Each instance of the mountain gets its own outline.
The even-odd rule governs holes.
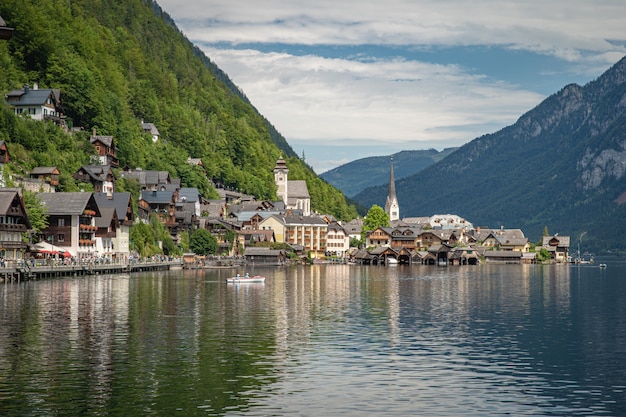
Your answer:
[[[277,198],[272,169],[282,154],[290,168],[290,179],[306,180],[314,210],[346,220],[358,215],[342,193],[317,176],[309,165],[300,159],[272,124],[260,114],[230,78],[178,30],[173,20],[152,0],[70,0],[1,0],[0,14],[8,27],[15,28],[12,39],[0,41],[0,90],[5,94],[29,84],[44,89],[60,89],[64,112],[75,133],[69,134],[49,123],[42,123],[16,116],[8,106],[0,106],[0,139],[7,143],[13,162],[2,168],[7,175],[25,175],[36,166],[57,166],[61,172],[61,191],[77,191],[79,187],[71,176],[82,165],[88,164],[95,151],[89,140],[92,131],[115,138],[120,167],[169,171],[173,177],[181,178],[183,187],[198,187],[206,197],[217,196],[212,184],[220,184],[261,198]],[[141,129],[141,120],[154,124],[160,132],[160,139],[155,143]],[[188,157],[202,159],[203,169],[187,164]],[[130,186],[119,180],[118,187]]]
[[[321,174],[320,177],[342,191],[348,197],[354,196],[366,188],[383,184],[388,184],[389,178],[390,156],[374,156],[360,159],[347,163]],[[434,149],[402,151],[392,155],[394,163],[394,178],[400,179],[417,173],[442,159],[458,148],[447,148],[440,152]]]
[[[626,107],[626,58],[623,58],[597,79],[583,86],[568,85],[519,118],[517,122],[497,132],[474,139],[441,161],[415,175],[396,181],[396,189],[402,216],[423,216],[438,213],[451,213],[460,215],[477,225],[496,227],[522,228],[533,242],[539,239],[545,226],[552,233],[571,236],[573,246],[581,242],[581,248],[598,251],[626,250]],[[388,188],[384,186],[367,188],[352,199],[367,207],[384,204]]]

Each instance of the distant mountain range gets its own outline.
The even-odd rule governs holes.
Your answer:
[[[389,181],[390,163],[390,158],[393,157],[394,165],[394,175],[395,179],[401,179],[417,173],[443,159],[458,148],[447,148],[440,152],[434,149],[424,150],[412,150],[404,151],[388,156],[377,156],[364,158],[353,161],[335,168],[320,175],[325,180],[349,197],[354,196],[366,188],[378,185],[387,185]]]
[[[551,234],[570,235],[572,247],[601,252],[626,251],[626,57],[595,80],[583,86],[568,85],[519,118],[516,123],[499,131],[473,140],[438,162],[413,175],[395,181],[402,216],[424,216],[440,213],[459,214],[476,225],[494,227],[521,228],[531,240],[538,241],[546,225]],[[351,198],[367,208],[373,204],[384,205],[387,192],[387,183],[364,190]],[[396,172],[405,168],[399,163],[393,165]]]

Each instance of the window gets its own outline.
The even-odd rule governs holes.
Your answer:
[[[64,242],[64,234],[58,234],[58,242]]]
[[[64,227],[65,225],[65,219],[63,218],[59,218],[58,221],[58,226],[60,227]]]

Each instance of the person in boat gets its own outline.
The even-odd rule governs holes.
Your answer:
[[[250,278],[249,275],[249,273],[246,273],[245,276],[245,278]]]
[[[237,272],[236,279],[240,279],[240,274],[238,273]]]

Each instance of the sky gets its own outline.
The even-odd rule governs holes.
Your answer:
[[[162,0],[156,1],[175,21],[180,30],[231,78],[263,116],[267,118],[286,139],[293,149],[319,174],[345,163],[365,157],[388,155],[405,150],[456,147],[511,124],[546,98],[570,83],[585,84],[595,79],[626,55],[626,1],[622,0],[415,0],[315,0]]]

